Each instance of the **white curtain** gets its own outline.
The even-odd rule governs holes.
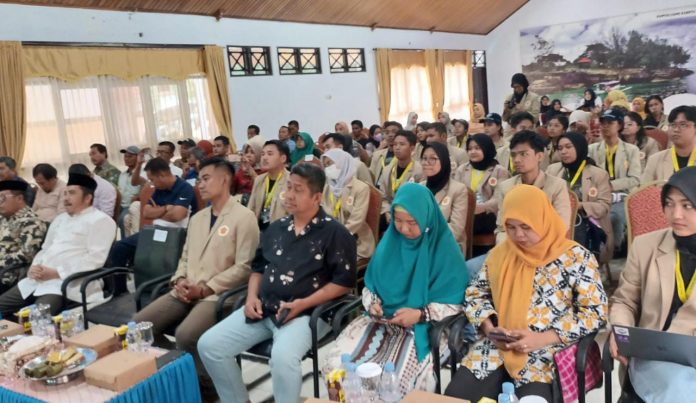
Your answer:
[[[56,167],[61,177],[65,178],[69,164],[81,162],[93,169],[88,156],[90,144],[99,143],[106,145],[110,162],[120,168],[124,168],[119,150],[130,145],[155,148],[158,142],[166,140],[174,142],[186,138],[210,140],[219,134],[211,108],[206,78],[202,76],[192,76],[185,80],[174,80],[156,77],[146,77],[133,81],[127,81],[109,76],[97,76],[73,82],[67,82],[52,78],[38,78],[25,80],[27,110],[27,140],[21,175],[27,179],[31,178],[31,169],[38,163],[49,163]]]
[[[462,62],[445,62],[444,87],[445,87],[444,96],[445,94],[444,110],[450,114],[451,119],[465,119],[470,122],[469,95],[469,79],[466,65]]]
[[[419,121],[433,121],[432,110],[431,88],[427,71],[426,66],[414,65],[399,65],[391,68],[391,98],[389,120],[401,122],[405,127],[409,112],[417,112]]]

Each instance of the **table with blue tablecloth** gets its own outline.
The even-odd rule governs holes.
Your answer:
[[[157,373],[128,389],[120,393],[87,384],[82,376],[75,380],[63,385],[49,386],[39,382],[35,382],[22,379],[13,379],[0,378],[0,403],[36,403],[40,402],[63,403],[87,403],[98,402],[121,403],[200,403],[201,400],[196,370],[191,354],[185,354],[159,369]],[[163,353],[152,353],[159,356]]]

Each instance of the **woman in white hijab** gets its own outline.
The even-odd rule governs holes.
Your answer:
[[[448,137],[452,137],[454,134],[454,127],[451,121],[451,119],[449,114],[450,113],[442,111],[444,112],[439,112],[437,117],[438,121],[442,123],[446,126],[448,135]]]
[[[367,223],[367,216],[370,198],[370,186],[356,178],[357,167],[358,162],[348,153],[338,148],[333,148],[324,153],[321,159],[325,172],[327,180],[322,199],[322,206],[327,214],[333,217],[345,226],[351,234],[357,237],[357,252],[358,258],[369,258],[374,251],[376,242],[373,232]]]
[[[408,115],[405,127],[404,128],[405,130],[414,131],[416,126],[418,122],[418,114],[415,112],[410,112]]]

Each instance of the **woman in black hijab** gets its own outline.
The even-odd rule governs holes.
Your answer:
[[[609,318],[614,328],[629,326],[692,336],[696,333],[696,295],[692,294],[696,265],[696,167],[687,167],[672,175],[662,189],[661,199],[664,216],[668,224],[667,228],[657,230],[637,237],[632,244],[618,287],[611,299]],[[628,377],[636,395],[647,402],[691,401],[696,390],[696,371],[693,367],[671,362],[647,360],[633,357],[630,361],[619,353],[615,338],[610,336],[610,352],[612,357],[628,367]]]
[[[611,255],[604,256],[603,247],[608,244],[606,231],[611,231],[609,215],[611,204],[611,187],[608,174],[605,170],[598,168],[593,160],[588,157],[588,144],[585,136],[574,132],[567,132],[560,136],[557,146],[557,152],[560,157],[561,162],[550,165],[547,169],[547,174],[562,178],[568,183],[571,190],[576,196],[578,201],[578,213],[575,220],[574,239],[579,243],[600,257],[600,262],[609,262]]]
[[[463,254],[467,255],[467,243],[466,222],[468,215],[468,190],[463,184],[451,179],[452,165],[448,149],[445,144],[436,142],[426,144],[423,148],[420,161],[426,180],[422,182],[433,194],[457,242],[460,246]]]
[[[474,221],[474,234],[492,234],[496,226],[496,216],[498,208],[497,200],[493,196],[495,190],[499,183],[510,177],[509,172],[496,161],[496,149],[494,143],[488,135],[481,133],[468,136],[466,145],[469,161],[458,168],[455,174],[455,179],[465,185],[473,191],[476,197],[476,207]],[[474,255],[478,252],[486,251],[475,251]]]
[[[596,106],[596,102],[597,96],[593,89],[587,88],[584,92],[583,98],[583,102],[578,109],[588,112],[592,112]]]

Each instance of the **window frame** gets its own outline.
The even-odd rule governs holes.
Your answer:
[[[244,77],[265,76],[269,76],[273,75],[270,53],[270,46],[252,46],[228,45],[226,47],[229,70],[230,77]],[[241,70],[234,70],[233,66],[232,57],[233,52],[230,48],[237,48],[241,49],[240,56],[243,60],[244,64],[244,69],[243,67],[244,74],[233,74]],[[259,53],[252,51],[253,48],[261,48],[262,50],[261,54],[267,67],[263,70],[254,70],[253,55]],[[263,73],[255,73],[259,71],[263,71]],[[235,50],[234,53],[238,53]]]
[[[276,50],[278,61],[278,65],[279,75],[283,76],[288,75],[301,75],[322,74],[321,52],[319,47],[303,47],[281,46],[277,46]],[[316,63],[314,69],[315,71],[305,71],[301,61],[303,50],[313,50]],[[281,55],[289,54],[289,52],[281,52],[281,49],[292,49],[293,69],[283,69],[283,65],[288,63],[280,62]]]
[[[357,73],[366,72],[365,53],[364,48],[328,48],[329,65],[329,69],[330,73],[334,74],[347,73]],[[360,64],[360,70],[351,70],[350,71],[351,67],[348,61],[348,50],[359,50]],[[340,51],[341,56],[342,60],[342,66],[338,69],[334,70],[334,67],[331,62],[332,51],[336,51]]]

